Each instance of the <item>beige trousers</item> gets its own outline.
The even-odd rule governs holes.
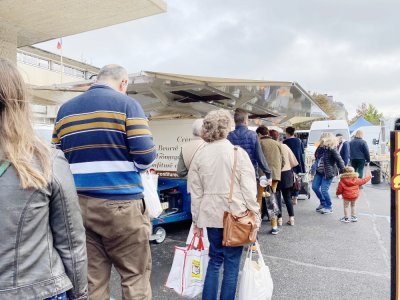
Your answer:
[[[350,217],[349,212],[349,207],[351,207],[351,216],[356,216],[356,209],[355,207],[356,201],[350,201],[344,200],[344,215],[347,219],[348,218]]]
[[[81,195],[79,198],[84,224],[86,231],[88,262],[88,282],[90,299],[101,300],[110,300],[109,282],[112,264],[121,277],[122,299],[127,300],[148,300],[152,298],[150,282],[151,266],[151,252],[149,242],[149,237],[151,228],[143,200],[110,200],[87,197]]]

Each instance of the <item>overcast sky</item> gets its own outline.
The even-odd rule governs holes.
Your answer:
[[[63,38],[63,55],[100,66],[110,63],[117,63],[126,67],[130,73],[146,70],[197,75],[254,79],[296,81],[306,90],[331,95],[338,101],[343,101],[351,117],[355,112],[356,107],[363,102],[372,103],[388,116],[400,115],[400,0],[290,0],[282,1],[270,0],[167,0],[168,9],[166,13],[98,30]],[[57,52],[55,40],[36,45],[52,52]]]

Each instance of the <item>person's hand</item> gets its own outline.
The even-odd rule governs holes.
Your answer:
[[[198,237],[203,237],[203,229],[198,227],[196,226],[198,225],[194,225],[193,228],[193,233]]]
[[[272,178],[268,179],[267,184],[269,186],[273,185],[272,184],[272,179],[270,179]]]

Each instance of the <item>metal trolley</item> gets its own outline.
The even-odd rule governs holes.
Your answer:
[[[167,234],[164,225],[176,222],[186,221],[192,219],[191,210],[191,201],[190,196],[187,192],[187,179],[159,178],[158,185],[158,191],[160,198],[161,204],[164,210],[162,214],[159,217],[152,220],[152,234],[149,241],[153,241],[158,244],[163,242],[165,239]]]

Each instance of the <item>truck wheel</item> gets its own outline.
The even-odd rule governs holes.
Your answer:
[[[162,227],[156,227],[154,230],[154,235],[157,237],[154,240],[156,244],[160,244],[160,243],[164,242],[164,241],[166,237],[166,230]]]

